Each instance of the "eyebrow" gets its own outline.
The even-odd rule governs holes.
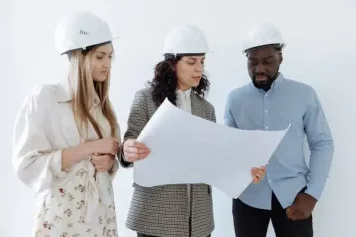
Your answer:
[[[195,60],[195,61],[199,59],[192,57],[188,57],[188,60]],[[205,60],[205,57],[204,57],[200,60]]]
[[[95,53],[101,53],[105,55],[106,54],[108,53],[102,51],[98,51]],[[108,54],[112,54],[114,52],[112,51]]]
[[[261,59],[264,60],[274,58],[273,56],[268,56],[264,58]],[[251,57],[248,59],[256,61],[259,59]]]

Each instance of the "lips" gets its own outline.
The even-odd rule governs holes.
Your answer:
[[[258,75],[254,78],[258,81],[264,81],[268,79],[269,78],[265,75]]]
[[[255,75],[254,76],[254,80],[257,82],[261,82],[270,80],[270,77],[268,75],[264,74],[257,74]]]

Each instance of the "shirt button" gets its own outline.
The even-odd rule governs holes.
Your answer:
[[[268,94],[265,94],[265,97],[268,97]]]
[[[272,180],[268,180],[268,181],[271,185],[272,181]]]
[[[268,126],[265,126],[265,129],[268,129]]]
[[[268,110],[265,110],[265,113],[268,113]]]

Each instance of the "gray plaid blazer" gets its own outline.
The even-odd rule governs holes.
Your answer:
[[[210,186],[205,184],[190,184],[190,196],[187,184],[170,185],[166,185],[149,188],[143,187],[133,183],[134,191],[126,223],[127,228],[143,234],[162,237],[206,237],[213,231],[214,227],[212,196],[212,190]],[[146,124],[155,112],[157,108],[152,99],[152,88],[146,88],[136,92],[128,120],[128,128],[124,136],[124,140],[137,138],[140,133]],[[192,90],[191,97],[191,102],[192,114],[214,122],[216,121],[214,107],[203,98],[197,95]],[[132,163],[128,163],[123,160],[122,146],[118,155],[122,167],[132,167]]]

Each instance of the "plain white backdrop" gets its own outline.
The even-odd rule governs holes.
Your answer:
[[[214,52],[208,55],[206,68],[211,82],[211,89],[208,99],[215,107],[218,122],[222,124],[225,101],[228,92],[234,88],[249,82],[246,66],[246,60],[239,47],[244,33],[251,24],[266,21],[276,24],[282,32],[288,44],[284,52],[284,62],[281,69],[285,77],[308,83],[315,88],[324,107],[335,141],[335,154],[329,181],[314,213],[315,237],[356,237],[356,231],[354,214],[356,210],[356,187],[354,180],[356,161],[355,154],[356,130],[353,124],[356,120],[355,92],[356,34],[356,0],[308,0],[292,1],[272,0],[268,1],[260,0],[251,1],[243,0],[182,0],[178,1],[160,0],[74,0],[51,1],[39,0],[0,0],[0,43],[1,113],[0,206],[1,213],[0,230],[0,237],[29,237],[33,223],[35,201],[31,190],[26,187],[16,178],[12,165],[12,131],[16,114],[28,90],[39,83],[54,83],[66,76],[66,58],[58,56],[54,48],[53,33],[59,18],[68,11],[81,10],[89,10],[106,19],[112,27],[113,32],[121,37],[114,44],[116,56],[113,66],[111,90],[111,98],[118,116],[122,131],[125,132],[127,119],[134,92],[143,87],[145,82],[152,78],[154,65],[161,59],[162,41],[171,26],[186,23],[196,24],[205,31]],[[136,234],[124,226],[132,192],[132,170],[121,169],[114,181],[120,237],[132,237]],[[216,225],[213,237],[234,237],[231,213],[231,200],[218,190],[214,190],[214,206]],[[274,236],[272,227],[268,236]]]

